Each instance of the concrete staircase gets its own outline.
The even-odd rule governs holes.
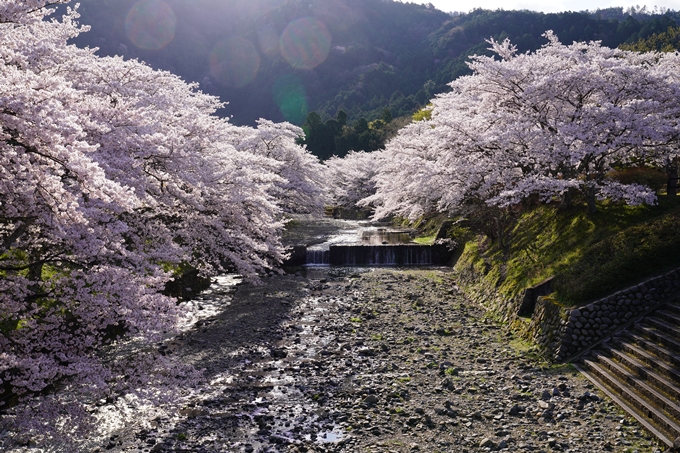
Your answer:
[[[670,447],[680,438],[680,302],[664,305],[627,330],[620,332],[614,337],[590,351],[587,355],[573,365],[625,410],[637,419],[648,430]]]

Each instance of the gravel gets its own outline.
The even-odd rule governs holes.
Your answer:
[[[205,384],[189,391],[188,404],[176,414],[156,418],[150,423],[127,426],[98,448],[99,452],[475,452],[498,451],[521,452],[654,452],[663,450],[652,437],[568,365],[552,366],[540,360],[531,347],[468,301],[457,288],[455,274],[449,269],[386,269],[308,268],[291,275],[267,277],[261,286],[240,285],[234,294],[205,293],[199,303],[215,308],[164,350],[204,370]]]

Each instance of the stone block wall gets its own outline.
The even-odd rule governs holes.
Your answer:
[[[473,302],[483,307],[494,314],[501,322],[511,325],[517,316],[517,311],[523,300],[524,293],[514,298],[505,297],[498,292],[496,286],[485,280],[483,275],[476,273],[474,269],[470,266],[465,268],[461,267],[457,267],[458,275],[458,284],[469,299]]]
[[[527,336],[538,346],[540,351],[545,357],[550,358],[555,357],[555,352],[560,348],[563,339],[566,322],[567,310],[546,297],[539,297],[536,301],[534,310],[530,324],[527,330]]]
[[[656,308],[663,303],[676,297],[680,297],[680,267],[662,275],[650,278],[643,282],[577,308],[565,308],[554,302],[548,297],[537,297],[530,322],[515,322],[521,319],[517,314],[526,303],[527,292],[523,293],[514,298],[503,297],[479,275],[475,275],[472,269],[459,269],[460,285],[471,300],[483,306],[518,333],[536,344],[541,354],[549,360],[560,362],[568,361]]]
[[[580,353],[656,308],[664,302],[680,295],[680,269],[675,269],[662,275],[648,279],[639,284],[617,292],[609,296],[580,307],[565,311],[559,326],[555,326],[557,333],[561,338],[560,343],[545,351],[559,363]],[[546,324],[556,322],[545,320]]]

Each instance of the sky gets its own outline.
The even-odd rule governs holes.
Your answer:
[[[494,9],[501,8],[507,10],[524,9],[546,12],[595,10],[599,8],[641,6],[645,5],[648,9],[652,9],[656,6],[662,8],[667,8],[680,11],[680,0],[562,0],[543,1],[539,0],[478,0],[470,1],[448,0],[408,0],[408,2],[423,4],[432,3],[436,8],[446,12],[456,11],[467,12],[475,8]]]

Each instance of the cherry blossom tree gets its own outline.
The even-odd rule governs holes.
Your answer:
[[[603,47],[597,42],[562,45],[551,32],[546,32],[547,44],[533,54],[518,54],[509,41],[488,43],[499,58],[474,56],[470,65],[474,73],[451,82],[452,91],[433,99],[432,119],[408,125],[387,147],[385,159],[388,163],[377,177],[378,193],[367,200],[378,205],[376,215],[400,214],[413,218],[432,211],[453,212],[466,202],[477,200],[500,207],[513,205],[530,196],[537,196],[545,202],[561,197],[567,203],[572,193],[581,193],[593,212],[596,199],[623,200],[630,204],[655,203],[655,192],[639,184],[623,184],[607,177],[612,169],[668,157],[669,151],[678,147],[678,83],[669,74],[677,65],[676,55],[640,54]]]
[[[677,140],[671,140],[668,146],[657,148],[654,153],[655,158],[651,161],[666,171],[668,180],[667,183],[667,195],[672,196],[677,195],[678,183],[678,164],[680,160],[680,148],[677,144]],[[676,87],[680,84],[680,78],[678,72],[678,67],[680,67],[680,57],[677,52],[665,52],[657,54],[647,54],[654,55],[657,59],[659,63],[653,66],[656,76],[665,80],[669,83]],[[666,116],[669,118],[668,127],[673,127],[672,118],[674,112],[669,110]],[[677,96],[677,93],[669,92],[668,96]]]
[[[385,163],[382,158],[382,151],[364,152],[351,151],[343,157],[333,156],[324,163],[328,168],[326,185],[330,202],[334,206],[349,209],[356,209],[360,201],[374,194],[376,190],[375,177]]]
[[[326,199],[323,192],[323,188],[326,183],[326,169],[313,154],[304,147],[296,143],[297,139],[305,134],[301,128],[288,123],[274,123],[268,120],[260,119],[256,128],[232,126],[233,133],[224,139],[238,150],[251,153],[269,160],[262,163],[268,162],[267,170],[281,177],[275,184],[272,194],[277,200],[286,213],[322,213]]]
[[[160,293],[175,267],[189,263],[207,276],[233,270],[252,280],[277,266],[286,255],[280,241],[284,212],[309,204],[319,193],[320,166],[304,149],[290,145],[300,131],[292,126],[261,122],[257,130],[236,128],[213,114],[221,103],[167,72],[155,71],[140,62],[96,56],[93,49],[80,49],[67,42],[84,30],[76,24],[77,12],[71,8],[61,20],[49,19],[49,4],[46,0],[7,0],[0,3],[0,148],[0,411],[2,423],[17,432],[77,438],[77,429],[86,427],[88,403],[133,392],[146,401],[170,394],[149,383],[166,382],[166,389],[193,376],[191,369],[169,359],[141,353],[123,360],[106,360],[102,348],[125,336],[147,345],[173,329],[181,315],[175,300]],[[78,396],[59,406],[49,393],[56,390]],[[307,176],[302,170],[308,164],[314,170]]]

